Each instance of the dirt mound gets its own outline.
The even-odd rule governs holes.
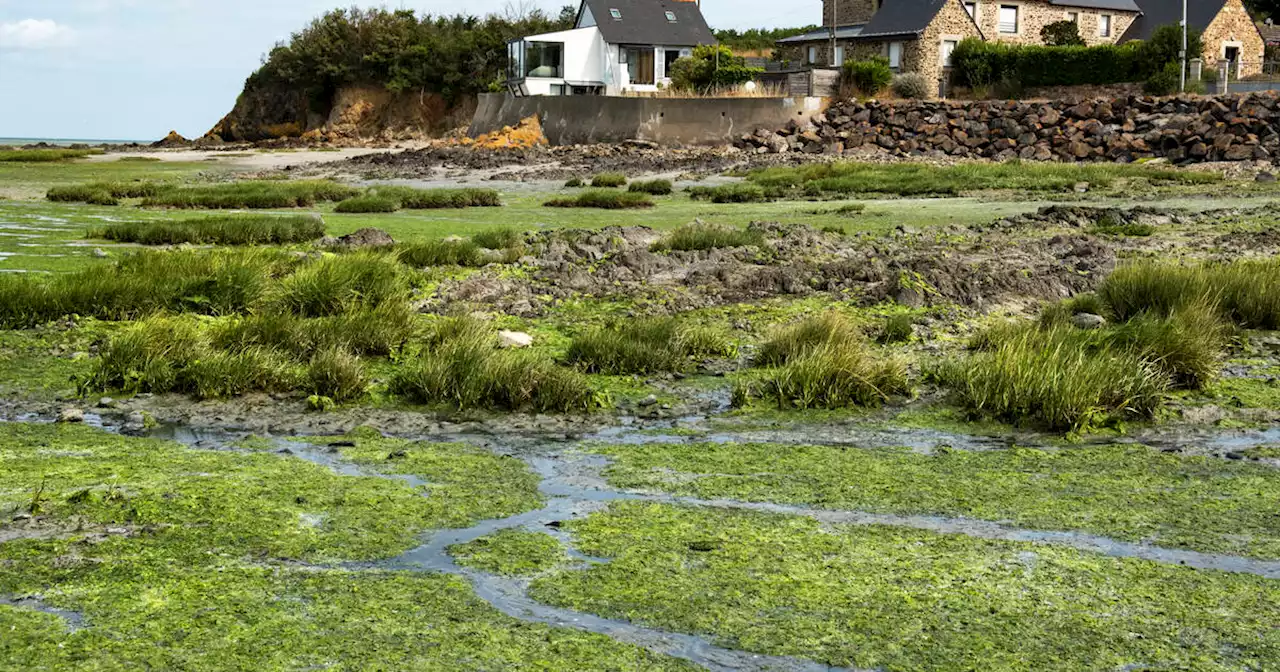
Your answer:
[[[516,127],[507,126],[500,130],[474,138],[464,137],[458,140],[458,144],[483,149],[497,149],[526,148],[538,146],[545,146],[549,144],[540,121],[537,116],[531,116],[520,121]]]
[[[647,311],[672,312],[781,296],[829,295],[833,298],[848,298],[869,305],[891,299],[910,306],[956,304],[982,309],[1016,299],[1057,299],[1087,290],[1116,263],[1114,252],[1107,243],[1085,235],[1062,235],[1046,240],[1003,245],[986,236],[965,236],[963,241],[929,235],[901,234],[885,237],[853,237],[819,231],[807,226],[755,222],[749,228],[763,235],[763,246],[692,251],[654,252],[651,247],[662,235],[646,227],[608,228],[596,231],[558,231],[537,233],[530,240],[532,274],[522,278],[505,277],[499,270],[486,270],[465,279],[445,282],[427,309],[444,309],[451,304],[480,304],[518,315],[538,315],[547,302],[579,296],[627,300]]]

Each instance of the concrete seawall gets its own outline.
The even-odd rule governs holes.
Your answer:
[[[469,133],[473,137],[519,123],[521,119],[538,116],[551,145],[585,144],[639,139],[666,145],[703,145],[726,144],[759,128],[776,129],[793,120],[803,122],[824,108],[825,98],[746,98],[712,99],[644,98],[585,96],[548,96],[514,97],[507,94],[481,94]]]

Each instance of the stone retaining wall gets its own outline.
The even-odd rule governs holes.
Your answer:
[[[1161,157],[1174,161],[1269,160],[1280,155],[1280,99],[1270,92],[1214,97],[1180,97],[1159,99],[1139,96],[1078,102],[1023,103],[1019,102],[847,102],[834,104],[826,111],[807,120],[794,120],[778,131],[761,130],[739,137],[737,146],[760,153],[856,154],[874,146],[895,155],[1037,160],[1124,161]]]

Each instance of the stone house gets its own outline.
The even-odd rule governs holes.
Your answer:
[[[969,37],[1016,44],[1042,44],[1041,28],[1063,20],[1077,22],[1081,37],[1091,46],[1149,38],[1157,27],[1180,21],[1182,0],[824,0],[824,28],[779,41],[777,56],[794,64],[816,67],[838,66],[847,60],[879,55],[888,59],[894,72],[917,72],[941,85],[947,76],[951,51],[958,41]],[[1205,67],[1215,67],[1219,61],[1230,61],[1241,77],[1260,72],[1264,45],[1260,34],[1239,0],[1188,0],[1189,25],[1205,31]],[[832,52],[831,25],[837,26],[834,53]]]
[[[1188,26],[1202,31],[1203,52],[1200,56],[1206,70],[1216,70],[1220,64],[1227,64],[1233,80],[1262,73],[1265,48],[1265,39],[1240,0],[1187,0]],[[1177,24],[1181,21],[1182,0],[1137,0],[1142,13],[1122,35],[1119,42],[1149,39],[1156,29],[1162,25]]]

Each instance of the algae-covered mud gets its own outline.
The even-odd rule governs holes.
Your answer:
[[[354,160],[299,153],[291,170],[237,158],[120,162],[113,154],[0,168],[0,560],[0,669],[881,670],[1280,670],[1280,232],[1269,166],[1071,166],[753,163],[740,156],[698,152],[636,164],[604,158],[533,167],[458,151]]]

